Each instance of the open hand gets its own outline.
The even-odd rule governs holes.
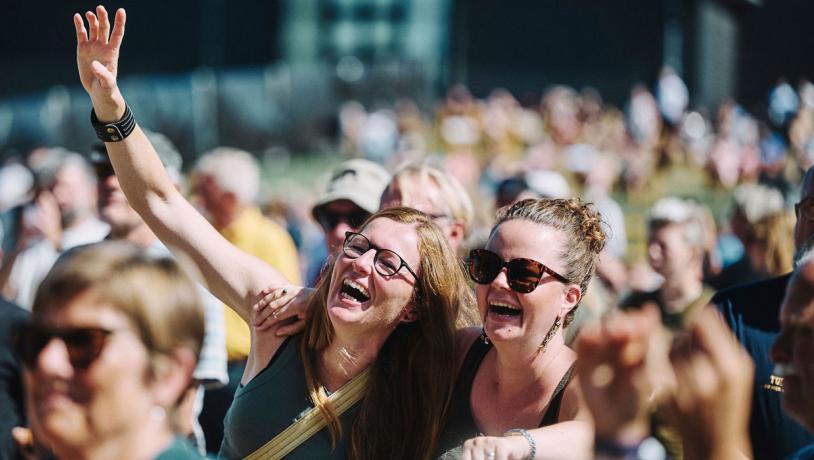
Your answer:
[[[118,68],[119,53],[124,34],[126,17],[124,9],[118,9],[116,13],[112,33],[107,11],[101,5],[96,8],[96,12],[88,11],[84,14],[88,24],[87,30],[81,14],[76,13],[73,18],[77,41],[77,63],[80,79],[84,88],[91,97],[98,118],[103,121],[117,121],[124,113],[124,101],[116,83]]]

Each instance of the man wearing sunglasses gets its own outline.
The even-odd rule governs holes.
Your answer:
[[[755,458],[785,458],[802,447],[814,443],[814,436],[783,411],[781,399],[783,392],[783,376],[778,374],[769,358],[769,352],[780,331],[779,310],[792,274],[781,276],[720,291],[711,300],[719,309],[735,335],[751,356],[755,363],[755,373],[750,430],[750,436]],[[801,184],[800,199],[795,206],[796,222],[794,232],[794,241],[798,254],[804,249],[805,243],[814,237],[814,168],[809,168]]]
[[[356,232],[370,215],[379,209],[380,197],[392,177],[383,167],[373,162],[363,159],[354,159],[342,163],[333,170],[324,194],[317,200],[312,209],[312,215],[324,233],[326,253],[312,255],[313,265],[309,271],[308,282],[313,285],[327,256],[342,248],[346,232]]]

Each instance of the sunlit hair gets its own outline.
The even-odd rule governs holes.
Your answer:
[[[172,259],[149,256],[142,248],[124,242],[105,242],[77,248],[67,253],[57,262],[38,288],[33,305],[34,320],[40,320],[52,311],[62,308],[79,295],[89,292],[98,304],[120,312],[131,321],[141,340],[152,357],[169,354],[176,349],[189,349],[197,357],[202,346],[204,334],[204,319],[201,304],[195,286]],[[151,359],[151,371],[155,361]]]
[[[763,261],[754,261],[765,269],[770,276],[777,276],[789,272],[794,266],[794,242],[793,238],[794,220],[793,216],[787,212],[777,212],[762,218],[749,228],[747,236],[747,246],[757,244],[762,247]]]
[[[525,199],[498,210],[496,222],[491,231],[492,236],[501,224],[511,220],[522,219],[559,230],[564,236],[565,244],[559,255],[566,268],[562,275],[580,286],[583,299],[595,269],[599,255],[606,243],[606,235],[603,229],[603,223],[599,214],[590,203],[585,203],[580,198],[560,199],[543,199]],[[573,321],[578,304],[563,319],[563,326],[566,327]]]
[[[416,204],[413,195],[417,192],[416,188],[426,192],[430,186],[438,189],[438,195],[434,197],[433,205],[447,215],[463,224],[464,239],[468,238],[471,231],[474,218],[474,208],[470,196],[458,180],[444,171],[424,163],[418,162],[401,166],[395,173],[387,190],[397,185],[402,197],[401,202],[402,206],[412,207]]]
[[[703,211],[698,204],[692,201],[675,197],[666,197],[659,200],[651,207],[648,218],[648,231],[651,236],[658,230],[669,225],[675,225],[680,227],[682,237],[692,248],[703,248],[706,238],[703,220],[704,216]]]
[[[258,199],[260,191],[260,170],[256,159],[249,152],[230,147],[219,147],[202,155],[194,167],[195,173],[204,174],[212,178],[222,190],[232,193],[243,204],[255,203]]]
[[[432,457],[445,416],[452,390],[455,373],[455,359],[454,340],[456,323],[466,310],[474,310],[471,291],[459,289],[466,283],[462,262],[453,252],[444,236],[425,214],[410,208],[396,207],[377,212],[366,221],[360,232],[373,220],[382,219],[413,225],[417,233],[420,262],[416,270],[418,277],[412,301],[419,319],[411,323],[400,323],[385,342],[373,365],[369,386],[349,436],[348,459],[428,459]],[[327,312],[327,298],[335,262],[326,269],[310,301],[303,340],[300,349],[310,396],[327,420],[332,439],[342,435],[338,417],[320,388],[311,362],[313,353],[326,348],[334,338],[334,330]]]

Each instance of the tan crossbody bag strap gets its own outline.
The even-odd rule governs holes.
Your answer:
[[[245,460],[280,460],[326,426],[326,421],[317,408],[312,408],[302,417],[294,422],[268,442],[246,457]],[[331,395],[328,398],[336,413],[339,416],[361,399],[365,392],[371,368],[368,368],[353,378]]]

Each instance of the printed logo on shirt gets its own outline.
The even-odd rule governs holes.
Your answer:
[[[776,376],[771,374],[769,378],[769,383],[763,385],[763,388],[767,390],[783,393],[783,377]]]

